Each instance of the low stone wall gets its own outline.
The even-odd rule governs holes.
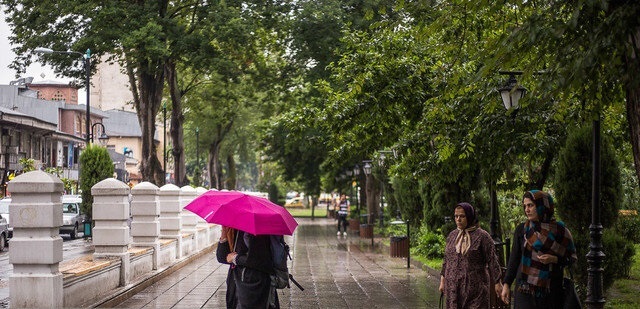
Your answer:
[[[122,265],[120,258],[100,259],[93,259],[92,255],[87,255],[81,258],[61,262],[61,271],[63,275],[64,307],[83,308],[93,307],[109,298],[150,278],[164,271],[179,262],[190,258],[195,255],[210,251],[212,244],[193,254],[176,259],[177,246],[178,242],[174,239],[161,239],[160,254],[160,263],[157,270],[153,270],[153,253],[151,248],[142,248],[136,247],[129,250],[129,273],[132,278],[127,286],[119,285]],[[211,224],[206,230],[213,235],[218,235],[219,227]]]
[[[91,307],[157,276],[168,269],[175,269],[176,265],[182,265],[194,257],[211,250],[220,235],[220,227],[203,221],[183,208],[206,189],[180,188],[173,185],[166,185],[160,188],[146,181],[131,189],[125,184],[115,179],[107,179],[95,185],[91,192],[94,198],[92,240],[95,252],[70,260],[62,260],[62,240],[57,232],[62,223],[62,182],[56,177],[41,171],[33,171],[17,177],[8,183],[13,200],[10,210],[14,230],[9,259],[14,269],[10,277],[10,300],[12,308],[28,308]],[[132,214],[131,228],[126,224]]]

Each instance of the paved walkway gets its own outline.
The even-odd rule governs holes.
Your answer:
[[[356,235],[352,235],[336,237],[335,220],[322,218],[312,221],[308,219],[299,219],[299,226],[293,236],[286,239],[291,246],[293,259],[290,270],[294,277],[306,290],[301,291],[295,287],[278,291],[281,308],[437,308],[438,300],[437,285],[439,278],[412,265],[410,269],[406,268],[406,260],[401,258],[391,258],[387,249],[382,249],[376,242],[376,248],[372,251],[370,239],[361,239]],[[225,308],[225,300],[227,265],[219,264],[213,254],[206,254],[115,306],[119,308]]]

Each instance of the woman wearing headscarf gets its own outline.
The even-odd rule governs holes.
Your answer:
[[[457,228],[449,233],[446,242],[445,255],[443,261],[439,290],[446,296],[446,308],[462,308],[466,309],[483,308],[488,308],[490,303],[490,288],[494,287],[499,296],[502,288],[500,281],[500,268],[493,240],[487,232],[479,227],[475,209],[468,203],[464,202],[456,205],[454,216]]]
[[[514,308],[518,309],[535,308],[562,308],[563,291],[562,290],[563,268],[574,263],[577,259],[575,246],[570,232],[561,221],[556,221],[554,217],[554,204],[552,196],[547,192],[536,190],[532,190],[525,193],[523,197],[523,208],[528,220],[518,225],[514,233],[514,240],[504,280],[501,298],[506,303],[510,303],[510,286],[515,280],[514,295]]]

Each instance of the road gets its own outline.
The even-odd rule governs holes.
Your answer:
[[[13,271],[13,267],[9,262],[10,240],[9,245],[4,251],[0,252],[0,308],[8,308],[9,300],[9,278]],[[75,258],[87,253],[93,251],[92,242],[82,239],[82,233],[79,233],[79,237],[75,240],[71,240],[68,235],[61,235],[63,242],[63,259],[66,260]]]

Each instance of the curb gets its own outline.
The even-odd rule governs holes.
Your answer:
[[[217,245],[214,244],[188,257],[183,259],[172,265],[160,270],[154,274],[150,276],[121,288],[111,295],[91,305],[90,308],[110,308],[114,307],[150,286],[192,262],[194,260],[204,255],[212,252]]]

